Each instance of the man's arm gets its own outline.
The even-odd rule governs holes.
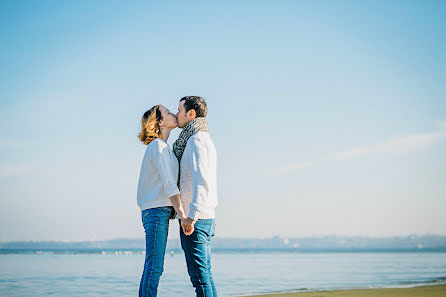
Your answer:
[[[192,176],[193,184],[193,195],[191,203],[189,205],[189,210],[188,217],[194,220],[198,220],[199,215],[203,210],[206,204],[208,189],[208,181],[207,183],[209,169],[208,156],[206,148],[203,143],[199,140],[194,139],[191,143],[191,146],[187,156],[189,159],[189,163],[191,167]]]
[[[182,221],[186,228],[190,228],[194,226],[195,223],[198,219],[199,215],[203,208],[206,202],[208,189],[207,177],[208,175],[208,156],[206,148],[200,140],[193,139],[190,143],[190,148],[183,157],[187,157],[191,168],[193,183],[193,195],[191,203],[189,205],[189,209],[188,218]]]

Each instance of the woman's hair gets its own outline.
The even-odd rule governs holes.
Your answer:
[[[159,109],[160,105],[156,105],[144,113],[141,120],[141,131],[138,136],[141,142],[143,142],[147,146],[150,142],[159,137],[162,137],[162,133],[160,129],[159,122],[162,118],[161,112]]]

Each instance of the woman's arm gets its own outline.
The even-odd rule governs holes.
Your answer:
[[[161,147],[158,155],[154,158],[156,166],[160,175],[161,180],[166,196],[168,196],[175,210],[179,216],[182,221],[187,218],[186,214],[185,214],[181,203],[179,191],[176,181],[177,179],[172,170],[172,165],[170,161],[171,156],[169,151],[166,147]],[[194,228],[187,227],[186,229],[183,225],[184,234],[188,235],[192,234]]]
[[[184,212],[180,198],[180,196],[181,195],[177,194],[169,198],[176,212],[180,218],[181,222],[185,221],[184,220],[188,219]],[[194,229],[193,224],[191,227],[187,226],[184,226],[183,223],[180,225],[182,225],[183,231],[187,236],[193,233]]]
[[[179,194],[173,195],[175,196],[170,197],[170,200],[176,212],[180,218],[182,220],[186,218],[186,216],[183,209]]]

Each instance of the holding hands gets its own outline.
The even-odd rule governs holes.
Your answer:
[[[194,230],[194,225],[196,221],[190,218],[188,218],[184,212],[181,202],[179,193],[169,198],[176,212],[180,218],[181,222],[181,224],[184,234],[188,236],[192,234]]]
[[[184,234],[188,236],[192,234],[194,230],[194,225],[196,221],[190,218],[186,217],[181,219],[181,224]]]

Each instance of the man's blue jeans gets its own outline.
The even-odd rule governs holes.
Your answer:
[[[167,241],[169,225],[169,220],[172,216],[173,211],[173,207],[168,206],[166,207],[161,207],[143,210],[142,213],[142,220],[145,231],[146,245],[146,251],[144,268],[140,284],[139,293],[139,297],[152,297],[157,296],[157,290],[160,277],[163,272],[163,267]]]
[[[180,225],[180,233],[181,245],[185,255],[188,272],[192,283],[195,289],[197,297],[217,297],[217,293],[211,271],[211,241],[215,233],[215,219],[204,219],[196,221],[194,226],[196,230],[189,236],[185,236]]]

